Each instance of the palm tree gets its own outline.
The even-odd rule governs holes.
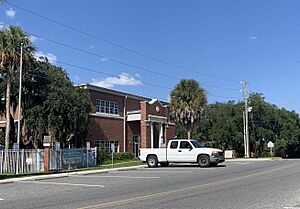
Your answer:
[[[191,133],[196,124],[198,123],[203,115],[205,109],[207,105],[207,99],[205,90],[201,87],[197,81],[190,79],[184,79],[180,81],[180,82],[171,93],[171,103],[170,101],[171,114],[176,122],[181,124],[187,129],[188,133],[188,139],[191,139]]]
[[[17,73],[19,72],[20,54],[20,48],[22,44],[24,48],[23,53],[23,61],[26,63],[33,61],[33,56],[34,48],[29,38],[29,35],[24,32],[20,27],[16,26],[3,27],[0,31],[0,54],[1,52],[0,61],[0,74],[6,84],[6,91],[5,95],[6,99],[6,121],[5,144],[5,148],[8,149],[9,145],[10,137],[11,125],[10,127],[11,121],[11,97],[13,92],[12,85],[13,82],[18,79]]]

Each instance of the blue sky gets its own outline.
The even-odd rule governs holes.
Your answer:
[[[249,1],[236,0],[200,1],[155,0],[151,1],[129,0],[90,1],[52,0],[45,1],[35,0],[9,0],[13,5],[5,4],[0,6],[0,25],[4,26],[14,24],[21,26],[27,33],[39,35],[31,38],[37,48],[37,55],[43,55],[48,56],[51,62],[66,69],[74,84],[90,83],[140,95],[167,100],[171,90],[178,83],[178,79],[189,78],[195,79],[207,90],[209,102],[235,100],[239,100],[243,97],[239,89],[243,88],[239,81],[244,80],[249,81],[249,91],[263,93],[267,101],[281,107],[300,113],[300,101],[297,93],[300,88],[300,46],[300,1],[253,0]],[[21,7],[85,32],[97,38],[82,34],[27,12],[17,7]],[[165,64],[104,42],[100,38],[121,46],[169,63]],[[45,40],[46,38],[93,53],[88,54]],[[63,63],[79,66],[85,69],[77,68]],[[169,65],[183,66],[187,70]]]

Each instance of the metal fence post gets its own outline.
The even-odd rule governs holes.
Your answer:
[[[0,169],[0,173],[2,174],[3,173],[3,169],[4,155],[4,150],[1,151],[1,156]]]
[[[97,147],[93,148],[95,149],[95,167],[97,164]]]
[[[88,161],[89,163],[88,157],[89,159],[89,154],[88,153],[89,151],[86,147],[86,151],[87,155],[86,153],[87,157],[86,160],[87,158],[87,169],[89,166]]]
[[[21,162],[21,173],[24,173],[24,149],[22,149],[22,153]]]

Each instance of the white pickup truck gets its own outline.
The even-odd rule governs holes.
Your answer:
[[[141,148],[140,150],[139,159],[142,161],[147,162],[148,167],[157,167],[159,162],[163,166],[168,166],[170,162],[173,163],[198,163],[200,167],[204,167],[215,166],[219,163],[225,162],[224,152],[222,150],[213,148],[205,148],[202,144],[195,140],[181,139],[177,140],[170,140],[166,148]]]

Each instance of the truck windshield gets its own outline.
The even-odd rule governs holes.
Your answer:
[[[190,141],[194,146],[196,148],[202,148],[205,146],[197,141],[193,140],[194,141]]]

